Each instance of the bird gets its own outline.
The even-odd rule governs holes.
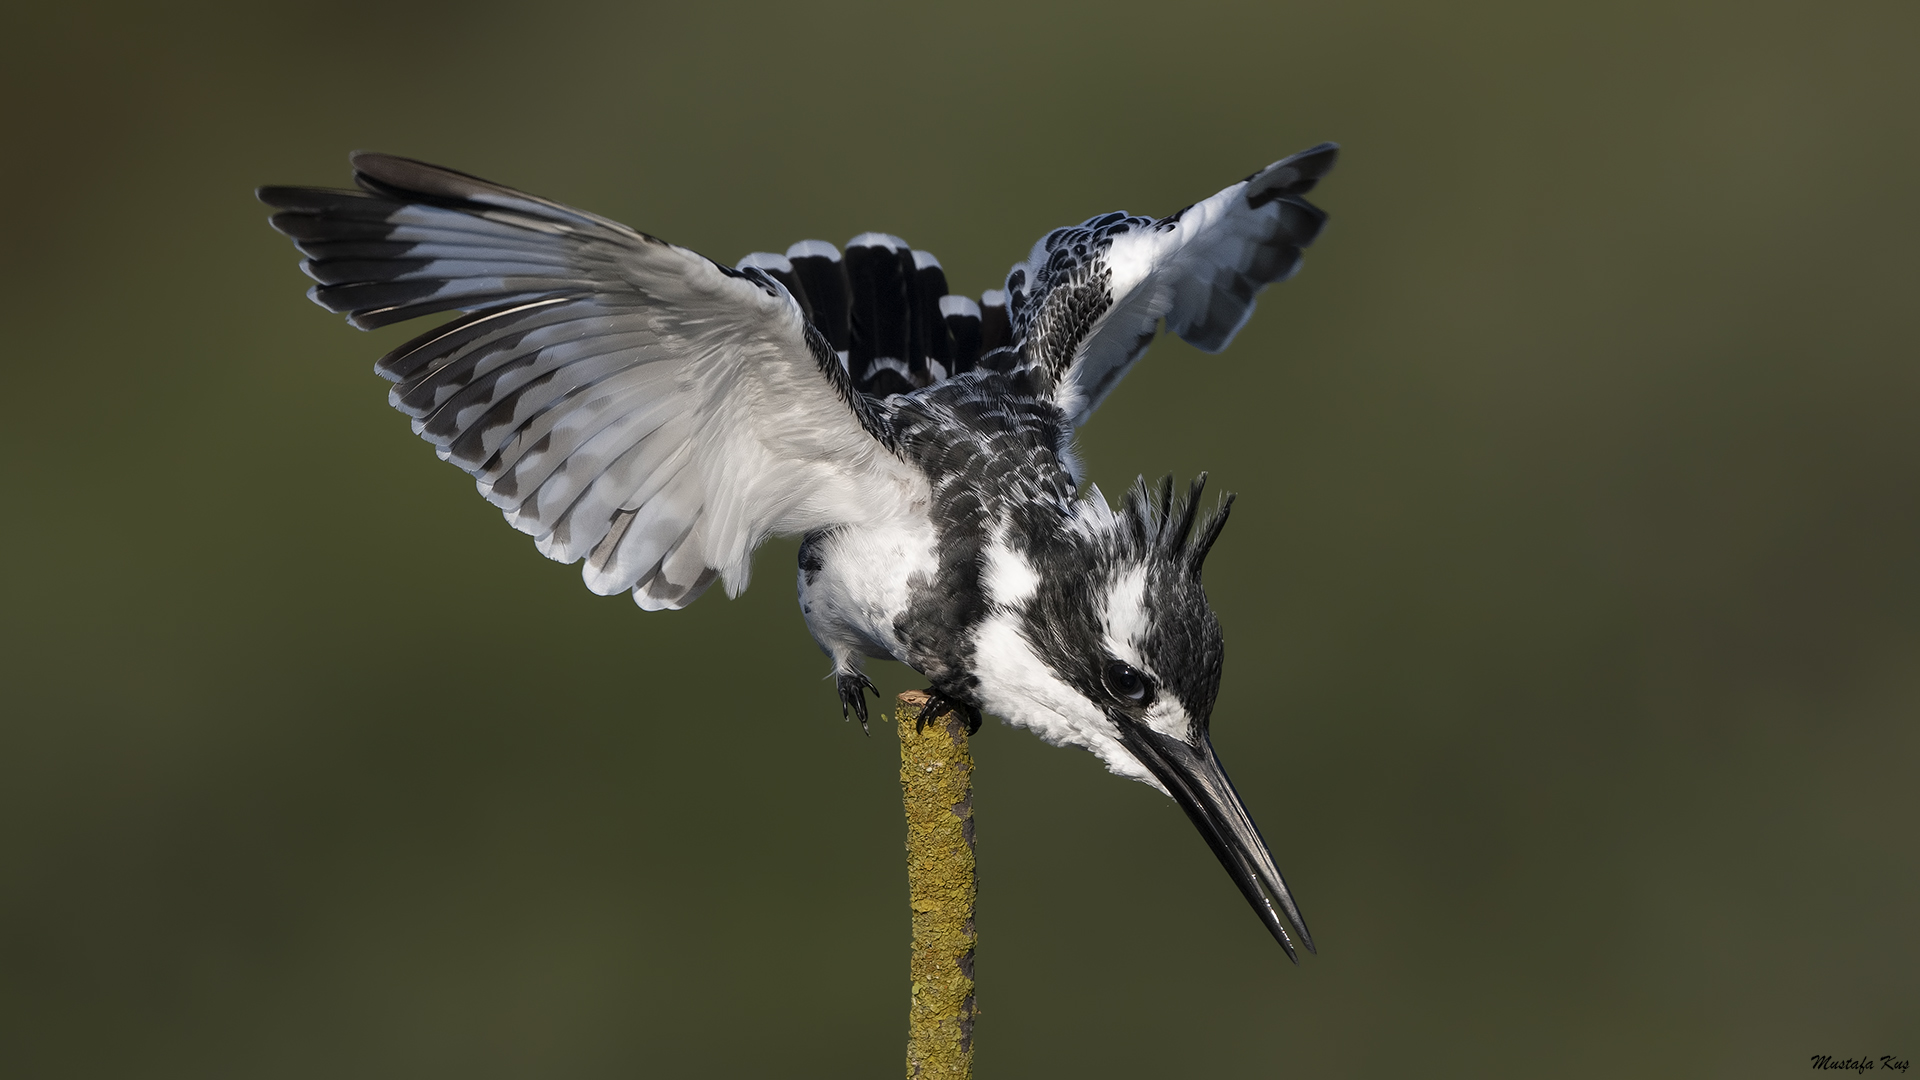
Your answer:
[[[896,659],[930,681],[923,720],[951,714],[976,733],[984,710],[1055,744],[1091,750],[1114,774],[1155,787],[1176,800],[1288,958],[1316,948],[1291,892],[1210,742],[1210,722],[1223,671],[1223,634],[1202,586],[1202,564],[1229,517],[1231,493],[1202,515],[1203,472],[1176,497],[1173,478],[1136,482],[1115,505],[1084,480],[1073,437],[1146,350],[1161,327],[1207,353],[1221,352],[1250,317],[1260,291],[1293,275],[1327,218],[1306,196],[1334,165],[1340,148],[1325,142],[1272,163],[1209,197],[1158,219],[1115,211],[1049,232],[979,299],[950,293],[941,262],[890,233],[860,233],[844,246],[809,239],[728,265],[598,215],[418,160],[363,150],[350,156],[355,188],[259,187],[273,227],[297,245],[312,300],[362,330],[458,312],[377,360],[392,406],[551,560],[582,564],[585,586],[599,595],[627,592],[646,611],[684,609],[718,581],[734,596],[747,587],[753,551],[770,536],[800,536],[797,594],[809,632],[831,661],[843,715],[868,723],[866,659]]]

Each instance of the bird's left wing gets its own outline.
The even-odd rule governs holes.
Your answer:
[[[403,345],[379,361],[375,370],[395,384],[389,398],[440,455],[475,476],[481,493],[553,560],[584,563],[584,581],[599,594],[628,590],[645,609],[683,608],[721,576],[734,594],[747,584],[751,553],[766,536],[876,520],[896,512],[925,483],[889,450],[885,423],[783,286],[759,270],[735,270],[617,223],[469,176],[402,158],[361,152],[352,158],[361,192],[268,186],[258,196],[277,211],[271,222],[304,252],[314,300],[364,329],[451,310],[467,313]]]
[[[1075,425],[1083,423],[1152,341],[1163,318],[1169,330],[1203,351],[1221,352],[1250,316],[1259,290],[1290,276],[1325,222],[1325,214],[1304,197],[1335,163],[1339,147],[1327,142],[1278,161],[1205,200],[1159,220],[1114,213],[1051,232],[1008,274],[1006,290],[1015,341],[1024,363],[1035,369]]]

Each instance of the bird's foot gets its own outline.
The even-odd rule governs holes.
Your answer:
[[[849,711],[858,717],[864,733],[870,735],[868,708],[865,701],[865,691],[872,691],[877,699],[881,694],[863,671],[839,672],[836,679],[839,695],[843,705],[843,721],[848,717]]]
[[[981,713],[977,707],[949,696],[935,687],[929,687],[926,692],[929,696],[929,700],[920,712],[916,724],[916,734],[920,733],[927,722],[958,708],[965,719],[966,734],[970,737],[978,733],[982,723]]]

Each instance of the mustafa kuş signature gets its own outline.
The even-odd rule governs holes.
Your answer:
[[[1829,1055],[1811,1055],[1813,1070],[1828,1070],[1851,1071],[1858,1073],[1883,1069],[1905,1072],[1909,1069],[1909,1060],[1888,1055],[1884,1055],[1877,1059],[1866,1057],[1836,1059]]]

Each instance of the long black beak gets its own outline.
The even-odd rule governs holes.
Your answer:
[[[1161,734],[1128,716],[1114,716],[1124,747],[1154,775],[1186,812],[1267,928],[1297,965],[1299,959],[1287,931],[1289,922],[1309,952],[1317,951],[1302,917],[1255,824],[1249,816],[1204,732],[1198,736],[1197,745]]]

